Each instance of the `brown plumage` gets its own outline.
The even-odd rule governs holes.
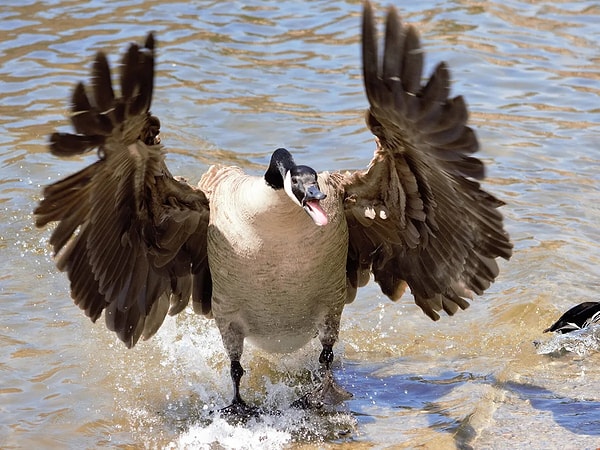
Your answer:
[[[67,272],[71,283],[71,292],[76,304],[95,322],[105,310],[106,325],[129,347],[134,346],[140,336],[150,337],[161,325],[167,312],[175,314],[186,306],[192,289],[192,278],[201,275],[207,260],[205,238],[209,212],[208,202],[203,193],[175,180],[166,168],[162,147],[157,141],[159,121],[149,113],[153,83],[154,61],[154,39],[150,34],[143,49],[133,44],[123,59],[120,97],[115,98],[106,57],[99,52],[94,63],[91,89],[88,95],[83,84],[78,84],[73,94],[71,120],[77,134],[55,133],[50,138],[50,151],[59,156],[68,156],[98,148],[99,160],[81,171],[45,188],[44,197],[35,211],[36,225],[41,227],[52,221],[59,222],[50,239],[56,255],[58,269]]]
[[[388,11],[384,49],[380,56],[372,8],[366,2],[363,17],[363,74],[369,106],[365,122],[376,137],[375,154],[366,171],[318,174],[308,166],[297,166],[286,149],[275,150],[265,177],[251,177],[232,167],[212,167],[195,188],[172,177],[165,164],[163,147],[158,138],[159,120],[149,113],[154,78],[154,39],[151,34],[142,48],[132,44],[123,59],[120,96],[114,96],[107,58],[99,53],[93,66],[91,88],[79,83],[73,94],[72,122],[76,134],[52,134],[51,151],[60,157],[98,149],[99,160],[76,174],[47,187],[35,213],[37,226],[58,222],[50,241],[57,255],[57,266],[68,273],[73,299],[94,322],[104,311],[107,325],[131,348],[140,337],[148,338],[160,327],[166,314],[177,314],[192,297],[195,311],[215,318],[230,358],[235,393],[232,409],[248,411],[239,394],[243,345],[246,338],[271,352],[294,351],[317,334],[324,348],[319,358],[326,368],[323,390],[304,401],[341,401],[349,396],[333,382],[330,367],[343,308],[372,275],[385,294],[396,301],[409,286],[417,304],[434,321],[442,310],[450,315],[468,306],[467,298],[484,292],[498,275],[497,257],[510,258],[513,249],[497,209],[503,203],[479,187],[485,165],[472,155],[479,149],[475,133],[467,126],[468,110],[462,97],[450,97],[450,75],[444,62],[438,65],[426,83],[422,83],[423,54],[415,28],[403,26],[394,9]]]

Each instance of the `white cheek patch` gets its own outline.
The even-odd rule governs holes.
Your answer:
[[[288,170],[284,178],[284,190],[289,197],[299,206],[302,207],[302,205],[300,202],[293,193],[291,181],[291,174],[289,170]]]

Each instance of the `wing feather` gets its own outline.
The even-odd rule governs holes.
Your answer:
[[[57,267],[67,273],[71,282],[71,294],[76,304],[95,322],[104,311],[106,326],[131,348],[141,337],[148,338],[157,331],[168,313],[176,314],[185,308],[192,293],[192,279],[201,275],[204,285],[195,301],[203,304],[205,314],[210,314],[211,279],[207,268],[206,237],[209,210],[207,197],[200,191],[171,177],[164,160],[164,151],[158,140],[160,121],[150,114],[154,74],[154,37],[149,35],[143,47],[132,44],[125,54],[121,69],[121,95],[115,97],[108,60],[102,52],[98,54],[93,64],[90,90],[82,83],[77,84],[72,95],[72,124],[76,134],[54,133],[50,139],[50,152],[59,156],[69,156],[98,148],[99,159],[88,167],[45,188],[44,197],[35,211],[36,225],[41,227],[51,222],[59,222],[50,239],[55,251]]]
[[[348,174],[344,177],[345,209],[350,235],[347,270],[349,285],[357,288],[359,273],[369,268],[385,294],[396,300],[408,284],[416,302],[430,318],[437,320],[441,310],[450,315],[468,306],[467,298],[486,290],[499,273],[496,257],[511,258],[512,245],[504,229],[502,216],[496,209],[504,204],[482,189],[478,181],[484,178],[484,163],[472,155],[480,148],[475,133],[467,124],[468,110],[462,96],[450,98],[450,74],[446,63],[438,63],[429,79],[423,82],[423,52],[416,29],[402,24],[394,8],[387,12],[384,48],[380,58],[377,30],[371,5],[366,1],[363,17],[363,71],[365,90],[370,107],[366,117],[367,125],[376,137],[377,146],[374,157],[366,170]]]

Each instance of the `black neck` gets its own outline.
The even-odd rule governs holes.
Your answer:
[[[291,170],[295,165],[292,155],[285,148],[280,148],[275,150],[271,158],[270,164],[264,176],[266,183],[274,189],[284,189],[284,178],[287,172]]]

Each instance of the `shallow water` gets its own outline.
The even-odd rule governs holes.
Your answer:
[[[227,403],[231,395],[227,361],[213,323],[188,312],[167,321],[157,336],[128,352],[100,322],[93,326],[71,302],[66,277],[54,269],[48,244],[49,231],[34,229],[31,213],[44,185],[82,167],[89,158],[60,161],[46,153],[46,137],[53,129],[67,130],[68,98],[74,82],[85,79],[94,53],[104,48],[116,59],[127,43],[155,29],[159,42],[158,77],[152,111],[162,119],[162,139],[169,149],[168,163],[173,172],[195,181],[210,163],[221,162],[260,171],[273,149],[282,145],[296,152],[298,161],[322,170],[363,168],[375,147],[363,123],[365,100],[361,83],[359,53],[360,1],[143,2],[43,1],[5,1],[0,9],[0,191],[2,267],[0,274],[0,448],[414,448],[519,448],[597,448],[600,440],[600,355],[596,329],[565,338],[541,333],[564,311],[578,302],[596,301],[600,282],[600,4],[587,1],[431,1],[396,3],[403,17],[420,29],[430,69],[439,60],[448,60],[454,81],[453,93],[465,95],[482,144],[481,156],[489,164],[486,187],[508,203],[502,210],[515,245],[514,259],[504,264],[498,282],[466,311],[433,324],[407,297],[394,305],[370,284],[345,311],[335,375],[356,397],[340,410],[317,413],[297,411],[284,407],[300,393],[319,352],[317,344],[280,359],[248,348],[244,358],[248,371],[243,387],[247,399],[282,413],[234,427],[208,413]],[[380,18],[388,2],[375,2]]]

